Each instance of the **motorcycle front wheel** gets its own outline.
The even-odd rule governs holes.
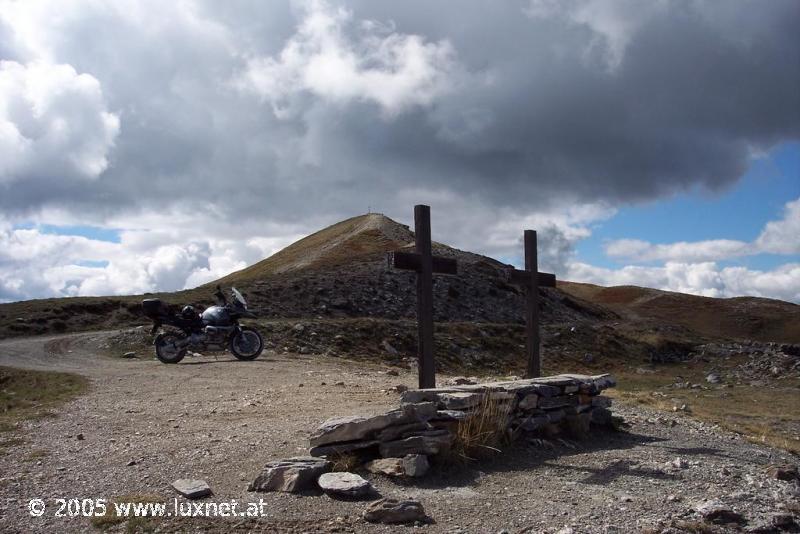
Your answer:
[[[175,345],[183,337],[173,332],[166,332],[158,335],[154,341],[155,349],[157,358],[163,363],[168,364],[175,364],[181,361],[186,354],[187,350],[185,347],[181,348]]]
[[[249,327],[242,327],[238,333],[231,337],[229,345],[230,350],[237,359],[245,361],[255,360],[261,354],[264,346],[262,337],[258,331]]]

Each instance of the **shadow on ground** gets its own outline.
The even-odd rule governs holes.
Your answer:
[[[492,473],[512,473],[546,467],[550,469],[585,472],[587,476],[579,482],[586,484],[604,485],[619,477],[630,476],[648,479],[674,480],[675,476],[658,469],[641,467],[631,460],[615,458],[602,467],[591,467],[579,465],[570,465],[555,461],[567,457],[602,451],[624,450],[640,447],[662,447],[677,455],[724,455],[719,450],[705,447],[685,448],[661,445],[666,439],[634,433],[608,430],[593,431],[592,440],[566,442],[562,440],[533,445],[520,440],[493,458],[463,464],[439,465],[436,474],[422,480],[391,480],[399,486],[414,487],[422,489],[440,489],[448,487],[463,487],[473,485],[479,477]]]

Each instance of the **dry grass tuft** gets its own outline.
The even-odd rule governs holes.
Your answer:
[[[481,402],[466,419],[459,422],[456,428],[453,445],[446,459],[455,463],[463,463],[469,461],[474,461],[501,452],[500,448],[508,443],[509,439],[507,432],[511,404],[503,399],[499,399],[490,393],[485,393]]]
[[[106,514],[102,516],[96,516],[91,519],[91,525],[98,529],[105,530],[114,527],[119,524],[127,522],[125,532],[152,532],[156,526],[153,524],[154,518],[150,517],[134,517],[133,515],[126,517],[117,515],[116,509],[114,503],[138,503],[142,504],[151,503],[162,503],[166,500],[161,496],[153,494],[128,494],[111,499],[107,506]]]
[[[337,472],[351,472],[360,466],[362,462],[358,455],[350,453],[340,453],[328,459],[332,462],[332,471]]]

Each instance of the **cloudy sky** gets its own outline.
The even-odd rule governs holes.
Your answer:
[[[0,0],[0,302],[54,296],[117,294],[193,287],[262,259],[300,237],[336,221],[373,210],[410,224],[414,203],[432,205],[434,239],[511,262],[520,261],[522,228],[539,229],[542,264],[561,278],[609,285],[634,284],[713,296],[756,295],[800,302],[800,49],[797,39],[800,5],[796,0],[527,0],[395,1],[117,0]]]

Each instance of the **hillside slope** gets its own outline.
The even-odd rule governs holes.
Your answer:
[[[266,259],[244,269],[226,276],[208,285],[212,286],[218,284],[227,285],[263,279],[273,275],[309,269],[320,269],[337,267],[361,258],[367,258],[403,247],[413,241],[414,236],[407,226],[401,225],[380,214],[367,214],[342,221],[308,236],[292,244]]]
[[[261,262],[200,287],[170,294],[146,295],[160,298],[176,306],[190,303],[201,306],[212,303],[213,285],[236,286],[246,294],[251,306],[264,320],[291,323],[297,320],[349,321],[362,318],[386,321],[412,321],[416,316],[416,274],[394,269],[387,264],[386,252],[399,249],[412,250],[414,236],[408,227],[379,214],[366,214],[343,221],[303,238]],[[800,306],[763,299],[710,299],[641,288],[608,288],[560,281],[558,288],[540,288],[543,331],[543,342],[558,350],[583,357],[585,353],[631,354],[684,353],[686,348],[715,339],[749,339],[800,343]],[[458,276],[434,276],[435,319],[437,323],[510,325],[516,328],[523,324],[524,296],[520,288],[508,282],[508,266],[493,259],[435,242],[434,253],[458,259]],[[0,337],[111,328],[147,323],[141,312],[140,302],[145,295],[37,300],[0,305]],[[517,347],[519,339],[504,342]],[[413,339],[408,338],[406,345],[413,348]]]
[[[750,339],[769,342],[800,343],[800,306],[779,300],[751,297],[713,298],[632,286],[604,287],[585,283],[559,282],[558,288],[569,294],[617,312],[630,321],[645,319],[679,325],[706,336],[734,339]]]

